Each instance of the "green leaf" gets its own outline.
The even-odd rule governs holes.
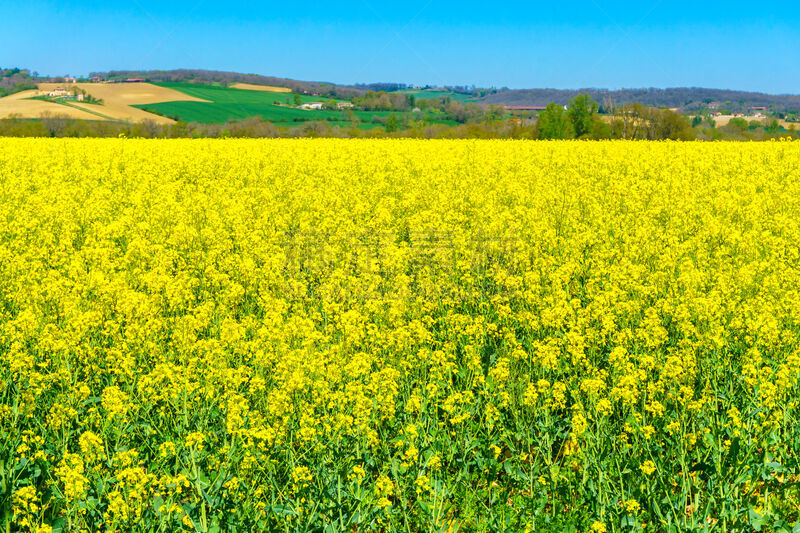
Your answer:
[[[764,521],[763,516],[756,512],[751,508],[748,513],[749,522],[755,531],[761,531]]]

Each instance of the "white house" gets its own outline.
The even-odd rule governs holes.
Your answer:
[[[48,96],[53,97],[61,97],[70,96],[71,94],[69,91],[64,88],[60,87],[57,87],[52,91],[48,93]]]
[[[352,108],[355,106],[352,102],[338,102],[337,105],[337,109],[341,109]]]
[[[300,106],[301,109],[314,110],[322,110],[324,104],[321,102],[308,102],[310,103],[305,103]]]

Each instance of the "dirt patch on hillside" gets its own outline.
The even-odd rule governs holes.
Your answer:
[[[232,88],[247,90],[251,90],[267,92],[282,93],[287,93],[291,92],[291,89],[285,87],[269,86],[251,84],[243,83],[236,83],[231,85]]]

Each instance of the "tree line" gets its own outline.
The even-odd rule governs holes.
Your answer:
[[[669,135],[669,129],[657,121],[649,125],[627,123],[623,120],[615,124],[604,124],[602,128],[577,137],[569,115],[558,115],[554,124],[509,120],[474,122],[453,125],[416,122],[404,125],[387,125],[366,129],[359,128],[355,123],[352,127],[343,127],[327,121],[311,121],[289,126],[277,125],[256,117],[222,124],[208,124],[177,122],[170,124],[160,124],[153,121],[145,121],[133,124],[107,121],[88,121],[53,115],[35,119],[9,118],[0,120],[0,137],[76,137],[81,138],[102,137],[156,138],[269,138],[327,137],[348,138],[373,138],[390,137],[395,138],[546,139],[560,138],[603,139],[686,139],[680,135]],[[765,140],[789,136],[800,139],[795,131],[768,131],[763,127],[746,130],[728,125],[711,130],[701,127],[694,129],[692,138],[703,140]],[[547,135],[549,127],[556,127],[555,131],[568,132],[568,136],[556,137]]]
[[[538,139],[659,139],[690,140],[696,138],[697,134],[686,116],[671,110],[649,107],[638,103],[626,104],[616,107],[607,106],[606,115],[599,115],[600,105],[587,94],[578,94],[565,106],[551,102],[535,119],[527,112],[511,119],[531,128],[530,137]],[[383,122],[389,133],[413,129],[416,122],[424,118],[434,117],[460,124],[485,124],[490,126],[506,118],[507,114],[504,106],[482,105],[470,102],[464,103],[446,96],[427,99],[415,99],[412,94],[368,91],[363,97],[353,99],[356,104],[366,110],[375,111],[397,111]]]
[[[678,109],[685,112],[697,111],[714,106],[733,112],[745,112],[756,106],[765,107],[772,112],[796,112],[800,110],[800,95],[776,95],[753,92],[689,87],[660,89],[654,88],[610,90],[593,88],[576,90],[544,89],[530,89],[502,90],[488,95],[482,99],[482,103],[489,103],[524,106],[544,106],[551,102],[566,105],[571,99],[580,94],[587,94],[600,103],[601,111],[607,112],[606,108],[624,104],[637,103],[650,107]]]
[[[353,99],[353,103],[360,108],[367,111],[393,111],[398,113],[395,118],[401,125],[407,125],[414,121],[428,119],[448,120],[459,123],[491,121],[505,114],[505,106],[484,105],[471,102],[464,103],[447,95],[434,98],[417,98],[410,93],[379,91],[369,91],[362,96]],[[411,113],[405,116],[401,113]]]
[[[579,94],[572,98],[566,107],[552,102],[539,115],[535,126],[537,139],[597,139],[692,140],[697,138],[697,134],[686,116],[671,110],[645,106],[639,103],[625,104],[621,106],[608,109],[608,115],[598,115],[599,105],[587,94]]]
[[[0,97],[2,97],[26,90],[37,89],[34,78],[28,70],[17,68],[0,68]]]

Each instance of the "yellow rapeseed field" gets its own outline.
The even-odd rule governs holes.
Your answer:
[[[704,143],[349,140],[0,140],[0,526],[6,531],[576,531],[798,531],[800,500],[798,411],[800,364],[800,143]]]

